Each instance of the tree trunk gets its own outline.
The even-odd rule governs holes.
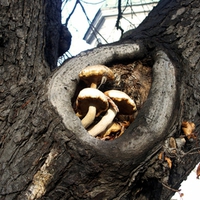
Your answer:
[[[200,158],[198,151],[199,145],[199,136],[200,112],[199,108],[200,96],[198,87],[200,83],[199,72],[199,29],[200,13],[198,0],[185,0],[179,1],[161,0],[149,15],[138,28],[127,33],[119,42],[111,44],[85,52],[67,61],[58,69],[51,74],[50,69],[54,68],[57,59],[60,27],[60,0],[30,2],[32,1],[21,0],[20,2],[2,1],[1,6],[0,49],[1,47],[0,70],[1,111],[0,118],[1,135],[0,164],[0,197],[7,200],[12,199],[88,199],[98,200],[102,199],[121,200],[169,199],[194,167],[199,162]],[[136,60],[141,61],[147,58],[151,60],[152,76],[153,80],[147,99],[138,112],[137,117],[121,137],[111,141],[104,141],[90,136],[82,126],[80,120],[75,114],[73,104],[77,94],[77,88],[81,87],[78,76],[79,71],[89,65],[98,64],[104,64],[112,68],[116,64],[123,64],[131,77],[132,69],[129,64]],[[182,121],[190,121],[195,123],[196,127],[194,137],[189,139],[183,134],[181,127]],[[177,142],[184,138],[186,142],[182,147],[172,145],[173,137]],[[123,88],[130,91],[131,82]],[[123,71],[119,69],[119,74]]]

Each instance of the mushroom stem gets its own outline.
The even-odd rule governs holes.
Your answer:
[[[81,120],[81,122],[84,127],[85,128],[89,127],[93,122],[95,118],[96,114],[96,107],[94,105],[90,105],[88,109],[88,111],[84,118]]]
[[[91,88],[95,88],[96,90],[97,86],[97,83],[93,82],[92,82],[90,86]]]
[[[93,88],[95,88],[96,90],[97,86],[99,89],[101,85],[106,83],[107,79],[107,77],[106,76],[102,76],[101,81],[99,85],[99,87],[97,84],[98,81],[96,79],[96,81],[91,83],[90,87]]]
[[[98,123],[88,131],[90,135],[94,136],[94,137],[105,131],[107,127],[111,124],[112,124],[113,120],[115,117],[117,113],[117,111],[111,106],[107,111],[106,113]]]

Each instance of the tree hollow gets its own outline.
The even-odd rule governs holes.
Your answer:
[[[65,63],[53,76],[49,84],[49,98],[52,104],[62,118],[66,128],[66,131],[71,131],[86,149],[93,151],[98,155],[108,158],[112,161],[121,161],[133,164],[139,162],[138,158],[138,154],[143,155],[150,155],[150,148],[155,151],[154,146],[163,136],[167,136],[170,125],[174,118],[173,111],[176,100],[176,82],[174,66],[166,54],[160,50],[152,53],[154,61],[152,70],[153,72],[153,79],[151,88],[147,99],[142,107],[133,123],[129,127],[122,136],[112,141],[105,141],[99,140],[89,135],[82,125],[80,119],[76,116],[72,106],[71,101],[76,90],[77,85],[79,81],[78,74],[82,69],[89,65],[102,64],[106,65],[107,64],[116,61],[123,61],[128,59],[133,60],[141,59],[147,56],[147,51],[142,44],[139,43],[135,44],[124,44],[120,45],[103,47],[89,51],[89,55],[85,52]]]

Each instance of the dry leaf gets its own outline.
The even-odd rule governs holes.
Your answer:
[[[126,127],[127,128],[130,124],[130,122],[126,121],[122,121],[124,122],[113,122],[106,131],[106,132],[100,135],[100,139],[105,140],[112,140],[116,138],[121,136],[124,132]]]
[[[174,138],[172,137],[170,137],[169,140],[169,147],[172,148],[177,148],[176,142]]]
[[[200,173],[200,164],[199,164],[196,171],[197,177],[197,179],[199,179]]]
[[[166,157],[165,158],[165,162],[166,160],[170,169],[171,169],[172,165],[172,162],[170,158]]]
[[[195,129],[195,124],[191,122],[185,121],[183,121],[182,124],[182,129],[184,133],[187,137],[192,134]]]
[[[184,193],[180,193],[180,197],[183,197],[184,195]]]
[[[159,156],[158,157],[159,160],[162,160],[163,156],[163,153],[165,152],[160,152]]]

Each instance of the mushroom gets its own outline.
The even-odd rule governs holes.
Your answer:
[[[109,90],[103,93],[108,97],[113,100],[113,102],[117,105],[119,109],[119,113],[125,115],[130,115],[136,112],[137,110],[136,105],[133,99],[132,99],[125,93],[121,91],[117,90]]]
[[[104,65],[95,65],[93,66],[89,66],[83,69],[79,74],[79,78],[84,81],[88,86],[89,84],[91,88],[97,88],[98,85],[98,88],[108,80],[113,80],[114,78],[114,74],[111,69],[110,69]]]
[[[86,88],[82,90],[81,90],[76,100],[76,104],[77,116],[81,117],[85,117],[81,120],[83,126],[86,128],[90,126],[93,122],[96,116],[97,118],[101,113],[106,111],[108,109],[109,105],[107,96],[104,93],[97,89],[93,88]]]
[[[121,91],[115,90],[110,90],[103,93],[107,96],[117,105],[120,114],[130,115],[134,113],[137,109],[136,108],[135,102],[125,93]],[[116,109],[111,105],[110,106],[106,113],[98,123],[88,131],[90,135],[95,136],[96,136],[103,132],[107,129],[107,127],[111,125],[117,113],[118,113]]]

